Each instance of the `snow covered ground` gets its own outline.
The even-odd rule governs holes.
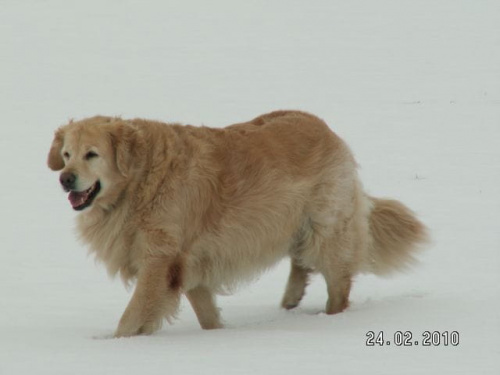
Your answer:
[[[500,1],[329,0],[315,1],[124,1],[4,0],[0,2],[0,158],[2,167],[0,206],[0,374],[303,374],[498,374],[500,369],[500,21]],[[74,213],[45,162],[54,129],[71,118],[102,114],[221,126],[248,119],[267,111],[281,108],[303,109],[323,117],[351,146],[361,166],[362,178],[370,194],[399,198],[415,210],[431,229],[434,242],[421,257],[421,265],[411,272],[383,280],[370,276],[357,277],[348,311],[332,317],[322,313],[327,294],[321,278],[314,279],[300,308],[290,313],[277,308],[289,270],[286,261],[237,294],[218,299],[228,329],[202,332],[185,300],[178,320],[154,336],[115,340],[94,339],[112,333],[131,294],[117,281],[109,281],[103,266],[97,266],[72,234]],[[411,331],[419,346],[366,346],[367,331],[382,332],[392,342],[395,331]],[[460,345],[422,347],[423,331],[458,331]]]

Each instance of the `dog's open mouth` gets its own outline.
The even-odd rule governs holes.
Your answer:
[[[74,210],[80,211],[90,206],[95,198],[98,194],[101,188],[100,182],[98,181],[88,189],[80,192],[76,191],[70,191],[68,198]]]

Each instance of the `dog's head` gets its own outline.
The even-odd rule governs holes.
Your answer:
[[[73,208],[79,211],[99,205],[104,208],[108,208],[115,204],[118,198],[125,187],[132,165],[136,135],[136,129],[121,119],[105,117],[95,117],[76,122],[71,122],[57,130],[48,156],[48,167],[55,171],[60,171],[60,182],[63,189],[69,193],[69,200]]]

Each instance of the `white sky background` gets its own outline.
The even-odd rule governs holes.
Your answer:
[[[231,1],[22,1],[0,1],[0,84],[2,180],[0,190],[0,374],[45,373],[195,373],[290,374],[314,371],[318,374],[348,373],[399,374],[439,373],[496,374],[500,368],[498,337],[500,330],[500,217],[500,1],[485,1]],[[300,309],[289,314],[278,309],[289,267],[285,262],[236,294],[218,299],[228,329],[210,333],[200,330],[189,306],[185,302],[178,321],[152,337],[123,340],[93,340],[112,332],[130,296],[118,281],[108,281],[104,268],[96,265],[72,233],[74,213],[45,162],[53,131],[69,119],[101,114],[220,126],[249,119],[267,111],[286,108],[307,110],[320,116],[350,144],[360,164],[362,180],[370,194],[400,199],[416,210],[432,231],[434,243],[421,257],[422,264],[412,272],[385,280],[369,276],[359,277],[354,286],[349,310],[332,318],[321,313],[327,298],[323,280],[315,278]],[[365,348],[366,331],[385,331],[390,338],[396,330],[411,330],[418,339],[424,330],[459,331],[461,340],[459,347]]]

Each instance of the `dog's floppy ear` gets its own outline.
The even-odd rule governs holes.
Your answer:
[[[61,150],[63,146],[64,136],[64,130],[60,127],[55,133],[53,141],[49,152],[48,157],[47,163],[49,168],[56,171],[63,169],[65,165],[63,159],[61,155]]]
[[[117,124],[113,124],[110,132],[111,142],[114,149],[116,165],[119,171],[123,176],[127,177],[129,173],[137,150],[136,149],[138,145],[137,133],[134,127],[124,121],[119,121]]]

